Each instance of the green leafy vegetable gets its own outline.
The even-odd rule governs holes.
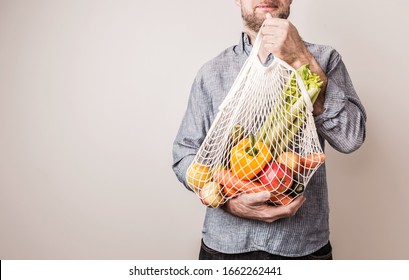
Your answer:
[[[296,73],[292,72],[289,81],[285,86],[281,95],[276,101],[269,115],[260,129],[256,136],[256,141],[262,141],[270,147],[274,158],[285,150],[303,124],[306,117],[306,108],[300,88],[297,84]],[[317,74],[311,72],[309,64],[306,64],[297,69],[306,89],[312,104],[316,101],[322,86],[323,82]]]

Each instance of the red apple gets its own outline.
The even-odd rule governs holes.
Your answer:
[[[259,177],[259,181],[264,184],[266,188],[270,191],[281,193],[285,192],[291,186],[293,181],[292,174],[292,170],[283,164],[275,162],[266,165],[262,172],[261,172]]]

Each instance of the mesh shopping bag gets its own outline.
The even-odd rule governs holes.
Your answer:
[[[305,190],[309,180],[325,159],[318,137],[312,113],[312,105],[320,89],[322,83],[317,75],[310,72],[308,64],[297,70],[276,57],[268,67],[261,64],[258,55],[261,44],[261,35],[258,34],[251,53],[239,73],[224,101],[220,105],[218,113],[186,174],[186,181],[206,206],[217,207],[241,193],[254,193],[267,190],[271,193],[270,203],[277,206],[288,204]]]

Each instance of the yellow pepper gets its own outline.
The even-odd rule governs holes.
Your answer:
[[[255,143],[254,135],[250,134],[249,138],[245,138],[240,141],[236,146],[234,146],[231,152],[230,166],[233,173],[238,177],[242,179],[251,180],[264,168],[266,164],[270,162],[272,158],[270,151],[267,145],[260,141]]]

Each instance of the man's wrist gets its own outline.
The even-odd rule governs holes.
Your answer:
[[[294,69],[298,69],[304,65],[309,64],[315,59],[313,57],[307,50],[302,53],[302,54],[297,56],[291,64],[291,65]]]

